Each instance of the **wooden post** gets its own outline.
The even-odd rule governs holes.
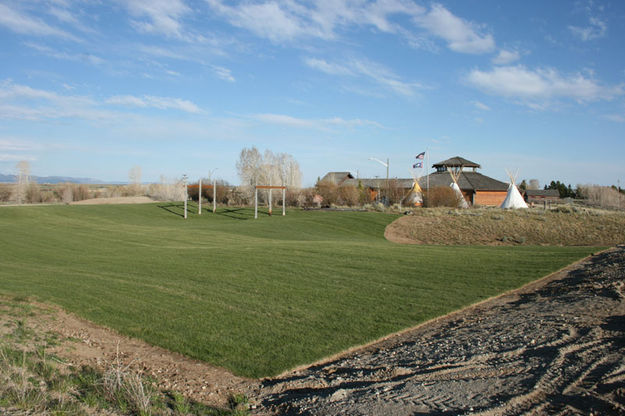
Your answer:
[[[257,219],[258,217],[258,189],[259,188],[255,187],[255,213],[254,218]]]
[[[282,215],[285,216],[285,202],[286,190],[285,186],[282,190],[283,207],[282,211]]]
[[[198,193],[198,215],[201,215],[202,201],[202,181],[200,177],[199,181],[198,188],[199,195]]]
[[[216,211],[216,179],[214,179],[213,184],[213,213],[217,212]]]

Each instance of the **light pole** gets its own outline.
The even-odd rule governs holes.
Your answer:
[[[388,197],[389,179],[389,167],[390,165],[389,158],[387,158],[386,163],[381,160],[380,160],[376,158],[372,157],[368,160],[372,160],[377,162],[386,167],[386,190],[387,196],[386,194],[387,201],[388,203]]]

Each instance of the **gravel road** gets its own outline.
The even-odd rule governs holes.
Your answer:
[[[477,305],[334,360],[263,381],[255,401],[260,404],[253,412],[292,415],[444,415],[470,414],[493,415],[544,414],[625,415],[625,246],[620,246],[594,256],[579,264],[519,290]]]

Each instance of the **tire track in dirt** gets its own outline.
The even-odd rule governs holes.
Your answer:
[[[258,393],[259,413],[306,415],[434,414],[439,415],[476,414],[487,416],[527,414],[625,414],[625,246],[619,246],[590,258],[574,267],[523,289],[483,303],[343,356],[271,379],[264,380]]]

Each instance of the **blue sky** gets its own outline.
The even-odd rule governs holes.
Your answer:
[[[429,148],[430,164],[458,154],[481,164],[483,173],[506,181],[505,169],[519,170],[519,178],[538,178],[542,184],[553,179],[571,183],[625,184],[625,172],[625,1],[510,1],[470,0],[423,2],[408,0],[270,0],[227,1],[223,0],[0,0],[0,173],[13,173],[18,160],[30,160],[32,174],[90,177],[110,181],[125,181],[132,166],[141,166],[144,181],[155,181],[162,175],[172,178],[187,174],[193,179],[212,174],[238,184],[235,163],[243,146],[293,154],[302,168],[304,185],[310,185],[327,171],[348,170],[363,177],[384,176],[386,168],[368,158],[390,159],[390,176],[407,178],[416,154]]]

